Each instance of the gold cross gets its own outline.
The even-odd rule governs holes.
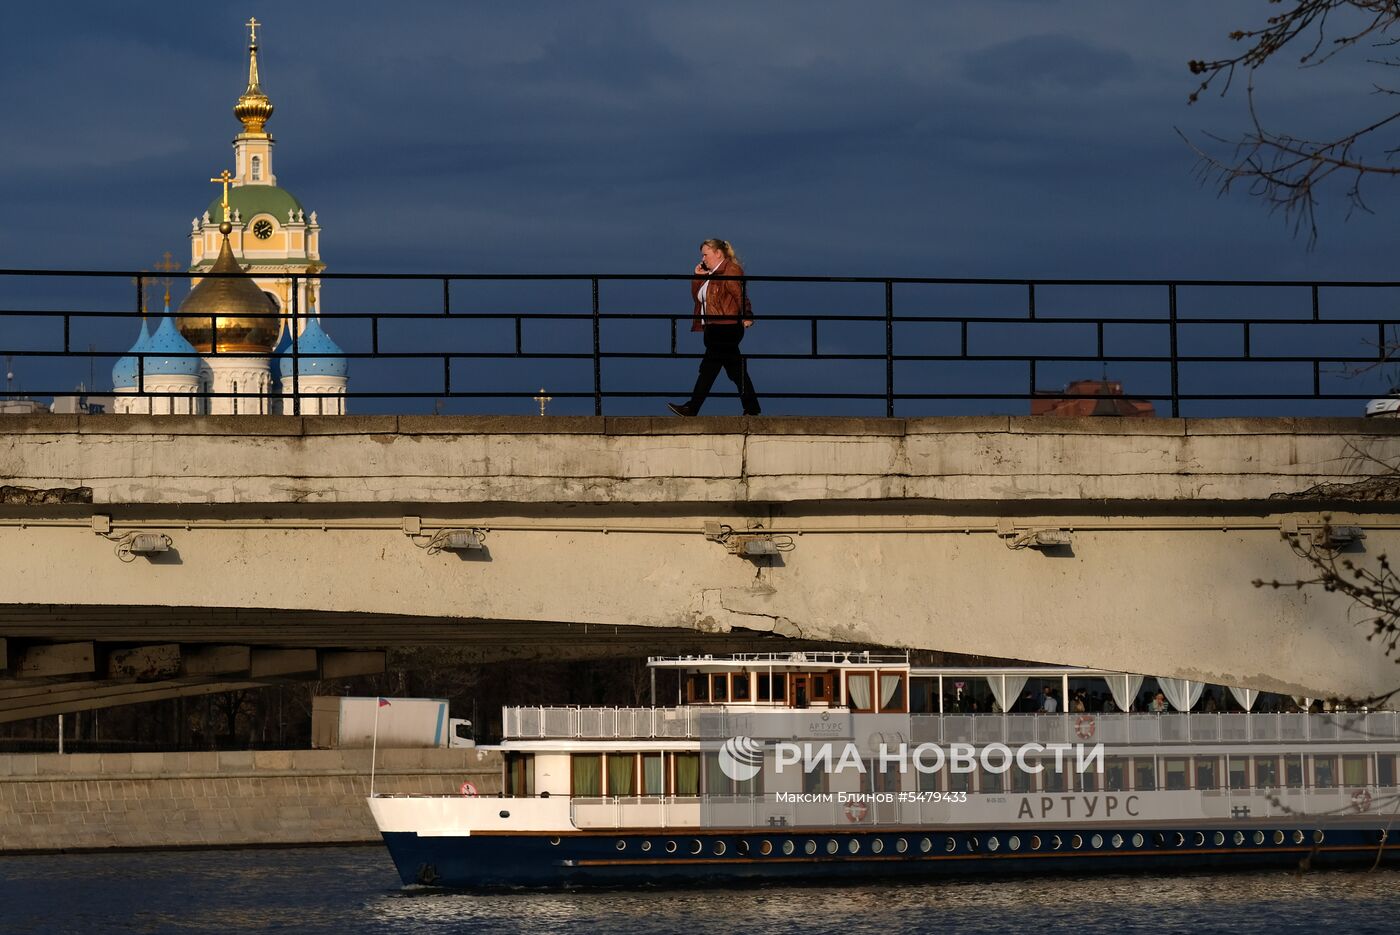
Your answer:
[[[250,44],[256,45],[256,28],[262,24],[258,23],[255,18],[250,18],[247,24],[250,29]]]
[[[163,261],[154,263],[153,265],[155,269],[160,270],[168,274],[181,268],[182,264],[174,260],[171,252],[167,251],[163,255]],[[164,287],[164,300],[167,307],[170,301],[170,291],[172,280],[168,275],[162,279]]]
[[[546,413],[546,407],[553,397],[545,395],[545,391],[542,386],[539,391],[540,395],[532,398],[539,404],[539,415],[543,417]]]
[[[228,169],[224,169],[218,177],[211,178],[209,182],[216,183],[222,183],[223,187],[222,203],[223,215],[222,221],[231,221],[228,197],[229,187],[233,176]]]

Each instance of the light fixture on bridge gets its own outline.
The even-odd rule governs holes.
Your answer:
[[[1057,528],[1035,528],[1019,532],[998,530],[1008,548],[1014,550],[1028,548],[1043,551],[1072,548],[1072,535],[1068,530]]]
[[[1366,538],[1366,533],[1362,528],[1352,525],[1334,525],[1324,522],[1321,526],[1298,527],[1290,523],[1285,523],[1282,530],[1285,537],[1292,540],[1305,535],[1313,548],[1331,552],[1341,551]]]
[[[748,559],[754,559],[777,556],[781,553],[791,551],[795,546],[792,537],[787,535],[777,535],[761,530],[736,532],[730,525],[711,522],[705,524],[704,532],[707,540],[716,542],[724,546],[729,553]]]
[[[151,557],[170,552],[173,546],[173,539],[168,535],[156,533],[133,533],[126,534],[117,539],[115,551],[119,559],[125,562],[131,562],[138,556]]]
[[[429,553],[441,551],[464,552],[484,551],[485,532],[479,529],[464,528],[462,529],[443,529],[434,534],[427,546]]]

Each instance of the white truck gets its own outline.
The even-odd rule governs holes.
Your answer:
[[[446,699],[315,696],[313,700],[312,723],[312,747],[320,749],[341,748],[369,748],[377,742],[379,748],[457,748],[474,746],[471,721],[449,717],[449,703]]]

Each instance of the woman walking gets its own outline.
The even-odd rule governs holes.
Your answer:
[[[694,304],[692,331],[703,332],[705,351],[690,399],[681,404],[667,403],[668,409],[680,416],[697,416],[711,389],[718,372],[723,369],[738,389],[744,415],[757,415],[761,412],[757,397],[748,376],[746,362],[738,347],[746,330],[753,322],[751,305],[748,300],[744,283],[738,279],[717,279],[713,277],[742,277],[744,272],[730,243],[719,238],[703,241],[691,288]]]

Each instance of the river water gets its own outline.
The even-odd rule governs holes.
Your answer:
[[[1346,933],[1400,932],[1400,871],[1154,876],[1123,876],[861,885],[841,888],[777,886],[727,890],[673,889],[533,893],[461,894],[403,890],[383,847],[0,856],[0,931],[7,935],[206,932],[367,933],[508,933],[512,932],[671,933],[811,932],[816,933],[1039,932],[1264,933],[1332,931]]]

